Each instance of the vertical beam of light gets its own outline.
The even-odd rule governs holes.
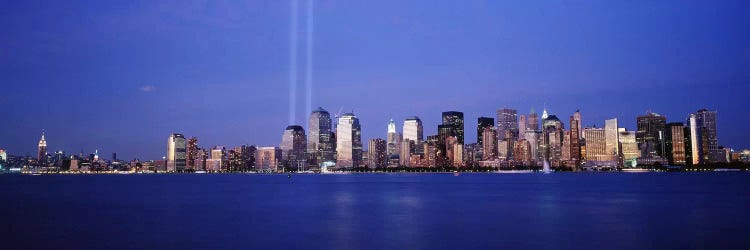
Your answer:
[[[314,31],[313,0],[308,0],[307,19],[307,35],[306,48],[307,52],[306,59],[306,111],[308,115],[311,113],[312,101],[311,102],[312,94],[312,81],[313,59],[313,39]]]
[[[289,85],[290,89],[289,96],[289,125],[293,125],[296,124],[296,92],[297,70],[297,38],[298,34],[297,30],[298,8],[297,0],[291,0],[290,32],[290,58]]]

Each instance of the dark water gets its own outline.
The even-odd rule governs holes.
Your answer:
[[[543,174],[465,174],[455,177],[451,174],[362,174],[340,175],[295,175],[289,180],[286,175],[134,175],[34,176],[0,175],[0,229],[2,249],[32,248],[61,249],[181,249],[192,248],[215,249],[455,249],[509,248],[583,249],[750,249],[750,173],[745,173]]]

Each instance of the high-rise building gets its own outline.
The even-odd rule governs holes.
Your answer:
[[[637,124],[636,139],[640,148],[642,157],[650,158],[664,156],[664,142],[663,138],[665,131],[666,119],[667,118],[656,113],[649,112],[645,115],[639,116],[637,118]]]
[[[453,136],[446,137],[446,150],[447,164],[454,167],[459,167],[463,165],[463,144],[459,144],[457,137]]]
[[[419,143],[423,141],[423,126],[422,122],[419,117],[413,116],[405,119],[403,127],[403,139],[407,139],[412,141],[416,143]]]
[[[225,148],[221,146],[216,146],[210,150],[210,158],[206,159],[205,170],[211,172],[217,172],[227,170],[225,166],[229,166],[226,158],[227,154]]]
[[[624,167],[635,167],[637,163],[637,158],[641,157],[641,153],[638,147],[635,131],[626,131],[625,128],[618,128],[619,137],[618,137],[621,148],[623,163]]]
[[[702,163],[701,150],[699,146],[700,141],[699,132],[701,132],[701,128],[698,125],[697,116],[694,114],[690,114],[688,119],[689,129],[690,155],[691,165],[697,165]],[[687,144],[686,147],[687,149]]]
[[[524,165],[530,164],[532,160],[531,151],[531,146],[529,142],[525,139],[521,139],[515,143],[514,144],[514,151],[513,155],[515,156],[515,160],[522,163]]]
[[[605,120],[605,150],[606,154],[610,156],[610,161],[615,161],[619,159],[620,151],[619,142],[619,138],[618,125],[617,118],[612,118],[614,119]]]
[[[414,141],[407,139],[403,139],[400,145],[400,151],[399,158],[400,162],[399,165],[404,166],[410,166],[411,156],[414,155],[415,143]]]
[[[450,134],[457,137],[459,143],[464,144],[464,116],[463,112],[453,111],[442,112],[442,124],[448,126],[451,130]]]
[[[0,161],[4,161],[3,162],[7,161],[7,153],[4,149],[0,149]]]
[[[535,112],[533,108],[532,108],[527,120],[527,129],[535,131],[539,131],[540,130],[539,126],[540,126],[538,114]]]
[[[255,167],[257,171],[264,172],[276,172],[282,170],[281,162],[282,160],[282,150],[278,147],[258,147],[256,151],[255,160]]]
[[[396,125],[393,119],[390,119],[387,129],[387,153],[389,157],[394,155],[398,155],[400,153],[399,150],[399,145],[401,140],[399,135],[396,131]]]
[[[700,109],[695,114],[696,120],[696,124],[700,129],[702,134],[701,137],[705,137],[705,140],[702,140],[701,144],[702,148],[706,148],[707,150],[701,152],[701,157],[707,160],[708,163],[726,162],[725,153],[719,147],[717,133],[717,112],[715,111],[704,109]]]
[[[669,164],[674,165],[686,165],[686,156],[685,133],[685,126],[680,122],[673,122],[666,125],[666,154]]]
[[[40,140],[38,144],[38,150],[37,159],[39,164],[42,165],[46,165],[48,161],[47,160],[47,143],[45,137],[45,133],[43,132]]]
[[[482,132],[483,140],[482,149],[483,155],[482,160],[493,160],[497,158],[497,139],[496,130],[492,127],[485,127]]]
[[[588,162],[597,162],[610,161],[612,156],[607,151],[605,135],[605,129],[599,128],[584,128],[585,140],[585,157]]]
[[[479,145],[483,145],[483,133],[484,129],[489,127],[490,128],[494,127],[494,119],[489,117],[479,117],[478,119],[477,132],[477,142]]]
[[[169,136],[168,141],[168,145],[166,161],[167,171],[170,172],[181,172],[185,170],[187,165],[187,149],[186,140],[183,134],[178,134],[174,133]]]
[[[368,164],[367,164],[369,168],[385,168],[388,163],[388,158],[386,150],[386,141],[380,138],[370,139],[368,143]]]
[[[576,110],[573,115],[571,119],[571,132],[574,127],[572,121],[575,120],[577,124],[578,137],[579,139],[583,138],[582,123],[582,116],[579,110]]]
[[[527,125],[526,116],[522,114],[520,116],[519,114],[518,127],[519,133],[519,137],[522,137],[521,133],[522,135],[527,129]]]
[[[320,107],[311,113],[308,125],[307,151],[311,160],[310,164],[315,164],[321,167],[324,163],[329,164],[334,161],[335,147],[335,140],[332,129],[332,121],[329,112]]]
[[[581,160],[580,137],[582,134],[580,122],[581,122],[580,112],[576,111],[573,116],[570,117],[570,138],[568,139],[569,147],[568,146],[569,154],[569,159],[566,159],[569,161],[569,165],[576,167],[578,167]]]
[[[337,149],[337,159],[336,168],[348,168],[357,167],[362,164],[362,153],[361,130],[359,120],[353,113],[347,113],[339,117],[336,134],[337,142],[336,151]]]
[[[524,134],[524,139],[529,143],[532,163],[535,163],[539,161],[541,156],[538,154],[539,144],[539,133],[538,131],[529,129]]]
[[[196,170],[196,163],[198,155],[199,148],[198,145],[198,139],[195,137],[191,137],[191,138],[187,140],[187,145],[186,164],[188,169]]]
[[[497,130],[498,138],[501,140],[515,141],[518,136],[518,123],[517,110],[513,109],[504,108],[497,111]]]
[[[284,130],[280,147],[282,151],[282,163],[286,167],[294,168],[303,172],[307,165],[307,157],[305,152],[307,148],[306,135],[303,127],[296,125],[290,125]]]

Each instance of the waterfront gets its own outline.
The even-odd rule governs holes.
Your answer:
[[[653,249],[676,248],[745,249],[750,246],[747,228],[750,218],[746,211],[750,204],[750,176],[747,172],[719,173],[596,173],[514,174],[380,174],[292,175],[239,174],[106,175],[0,175],[0,209],[3,239],[15,248],[55,248],[78,249],[105,248],[153,249],[218,248],[267,249],[395,249],[560,248],[592,248]]]

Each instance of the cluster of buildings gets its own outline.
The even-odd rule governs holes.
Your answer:
[[[750,150],[736,151],[718,145],[716,111],[702,109],[688,115],[684,122],[668,122],[665,116],[650,112],[637,117],[635,130],[629,130],[620,126],[617,118],[606,120],[603,127],[584,127],[581,112],[575,111],[564,121],[544,109],[541,116],[532,109],[529,114],[519,114],[516,109],[504,108],[497,110],[496,117],[477,117],[477,141],[470,143],[465,142],[465,121],[463,112],[452,111],[442,112],[442,123],[437,126],[437,134],[424,136],[423,121],[415,116],[404,119],[400,133],[393,118],[388,122],[385,137],[369,139],[364,148],[359,118],[352,113],[333,116],[321,107],[310,114],[307,130],[299,125],[289,125],[283,132],[279,146],[258,147],[250,144],[229,148],[219,146],[201,149],[196,138],[174,133],[168,137],[166,155],[161,160],[147,161],[134,160],[127,162],[118,160],[115,153],[109,162],[99,158],[98,151],[87,156],[82,154],[68,156],[62,151],[47,153],[47,142],[43,133],[38,145],[38,157],[8,157],[6,152],[0,148],[0,169],[16,166],[32,167],[42,169],[85,172],[117,170],[171,172],[243,172],[247,171],[274,172],[286,170],[307,171],[321,171],[360,168],[477,168],[532,168],[544,165],[572,170],[593,169],[616,169],[660,165],[683,166],[703,166],[717,163],[750,162]]]
[[[419,117],[409,117],[404,119],[400,133],[395,121],[391,119],[387,124],[385,138],[373,138],[363,143],[359,118],[351,112],[331,117],[330,113],[321,107],[311,112],[307,131],[300,125],[286,126],[279,146],[251,147],[247,158],[245,168],[258,171],[305,170],[337,170],[363,167],[374,168],[403,167],[422,168],[452,168],[481,167],[502,168],[539,167],[546,163],[555,168],[566,168],[571,170],[590,169],[612,169],[659,165],[692,166],[735,161],[748,161],[747,154],[719,146],[716,125],[716,112],[704,109],[688,115],[685,122],[668,122],[665,116],[650,112],[636,118],[637,126],[635,131],[620,127],[617,118],[606,120],[603,127],[584,127],[581,113],[577,110],[564,121],[544,109],[541,116],[532,110],[529,114],[518,114],[517,110],[508,108],[499,109],[495,117],[478,117],[477,122],[477,137],[475,143],[466,143],[464,134],[465,121],[463,112],[452,111],[442,112],[442,123],[437,126],[437,134],[424,136],[423,123]],[[226,154],[217,149],[216,153],[191,155],[190,142],[185,150],[184,137],[173,143],[172,134],[168,150],[167,171],[179,171],[183,168],[214,171],[231,170],[231,165],[200,163],[212,161],[225,161]],[[197,162],[194,166],[186,162]],[[237,152],[246,152],[236,148]]]

